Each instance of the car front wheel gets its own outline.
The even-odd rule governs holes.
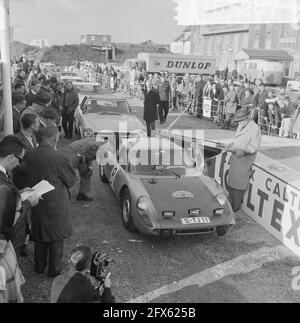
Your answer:
[[[104,167],[100,165],[99,167],[99,171],[100,179],[102,182],[107,184],[108,182],[108,180],[104,172]]]
[[[216,228],[217,235],[220,237],[225,236],[228,230],[228,226],[220,226]]]
[[[131,201],[130,194],[127,188],[126,188],[123,193],[122,196],[122,217],[123,223],[125,227],[128,231],[136,231],[136,229],[133,223],[132,212],[131,205]]]

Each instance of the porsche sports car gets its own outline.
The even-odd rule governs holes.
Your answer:
[[[144,234],[151,235],[160,235],[164,237],[175,235],[206,234],[216,231],[219,236],[225,235],[229,225],[235,224],[234,214],[229,201],[221,185],[211,178],[203,174],[202,170],[196,166],[195,160],[186,150],[165,138],[154,138],[143,137],[123,140],[118,151],[104,145],[97,151],[97,161],[99,165],[100,180],[105,183],[109,183],[114,193],[121,203],[122,209],[122,218],[125,228],[131,231],[137,230]]]
[[[111,97],[89,96],[84,96],[75,112],[75,127],[76,131],[82,138],[95,137],[99,134],[103,134],[120,133],[121,136],[126,136],[130,133],[137,130],[146,131],[145,127],[137,117],[133,113],[126,99],[118,99]]]

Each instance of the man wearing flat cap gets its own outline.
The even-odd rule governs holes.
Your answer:
[[[39,113],[38,114],[40,120],[40,124],[41,128],[43,128],[54,125],[57,125],[59,118],[58,114],[55,110],[55,109],[50,107],[44,110]]]
[[[52,125],[39,130],[39,147],[29,152],[26,161],[26,165],[28,176],[28,183],[31,188],[43,180],[47,180],[55,189],[43,195],[43,199],[37,207],[32,209],[32,235],[34,242],[34,253],[35,271],[38,273],[43,273],[48,265],[48,277],[56,277],[61,271],[60,263],[63,256],[63,252],[64,240],[70,238],[72,234],[72,227],[70,213],[70,195],[69,190],[74,184],[76,180],[76,174],[68,158],[56,150],[56,146],[59,138],[59,134],[57,126]]]
[[[250,178],[252,165],[256,158],[257,153],[259,150],[261,142],[261,131],[259,127],[250,117],[250,113],[246,107],[237,111],[236,114],[235,121],[239,123],[236,135],[232,142],[225,148],[232,153],[228,178],[229,194],[233,209],[235,212],[240,209],[245,191],[247,190]]]

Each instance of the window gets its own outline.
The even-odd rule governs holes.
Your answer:
[[[283,62],[284,68],[284,77],[289,77],[290,67],[290,63],[289,61],[285,61]]]
[[[283,38],[296,38],[297,36],[297,32],[294,28],[293,29],[291,24],[282,24],[281,29],[280,37]]]

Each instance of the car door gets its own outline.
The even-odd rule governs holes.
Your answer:
[[[84,97],[80,103],[76,110],[77,112],[77,116],[78,130],[81,135],[82,139],[83,137],[83,132],[86,127],[86,124],[83,112],[83,109],[86,103],[87,103],[88,98],[89,97],[85,96]]]

